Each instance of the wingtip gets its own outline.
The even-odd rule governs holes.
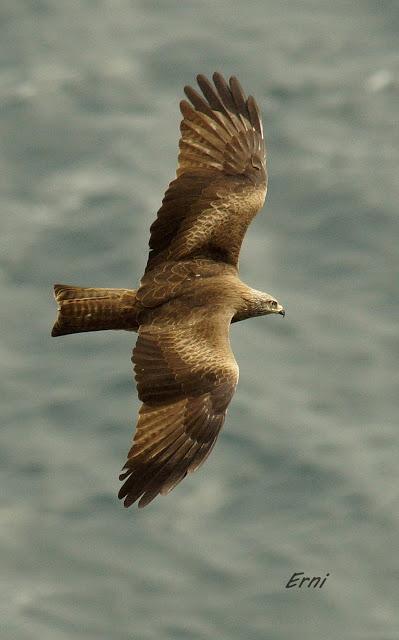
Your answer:
[[[212,77],[213,81],[216,82],[221,79],[224,80],[224,76],[218,71],[214,71],[216,72],[213,72]]]
[[[201,82],[206,81],[204,82],[208,81],[207,77],[205,76],[206,75],[201,73],[196,75],[196,80],[199,85],[200,85]]]

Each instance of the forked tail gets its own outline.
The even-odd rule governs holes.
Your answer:
[[[136,297],[136,291],[125,289],[87,288],[56,284],[54,288],[54,293],[58,306],[58,315],[51,334],[53,336],[59,336],[76,333],[113,329],[138,330],[137,314],[135,309]]]

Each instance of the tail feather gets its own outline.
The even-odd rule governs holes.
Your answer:
[[[136,290],[123,289],[91,288],[76,287],[68,285],[56,284],[54,288],[54,295],[58,305],[58,314],[51,335],[55,337],[75,333],[113,329],[138,330],[135,306],[136,300]]]

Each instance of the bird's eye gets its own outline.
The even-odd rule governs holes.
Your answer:
[[[271,303],[271,307],[272,309],[276,309],[277,307],[277,303],[276,301],[272,301]]]

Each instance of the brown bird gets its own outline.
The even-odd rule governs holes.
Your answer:
[[[273,296],[250,288],[238,278],[238,257],[247,227],[264,203],[267,187],[265,148],[260,111],[253,97],[246,97],[237,79],[231,76],[228,85],[220,73],[214,73],[213,84],[204,76],[198,75],[197,80],[203,96],[190,86],[184,89],[189,102],[182,100],[180,107],[183,116],[176,179],[170,183],[155,221],[151,227],[149,260],[138,289],[105,289],[55,285],[55,297],[58,304],[58,316],[52,331],[53,336],[89,331],[120,329],[139,332],[132,358],[141,406],[133,442],[120,478],[124,483],[119,492],[126,508],[139,499],[138,507],[144,507],[158,495],[168,493],[189,473],[195,471],[212,451],[237,384],[239,372],[229,341],[229,323],[267,314],[285,314],[284,309]]]

